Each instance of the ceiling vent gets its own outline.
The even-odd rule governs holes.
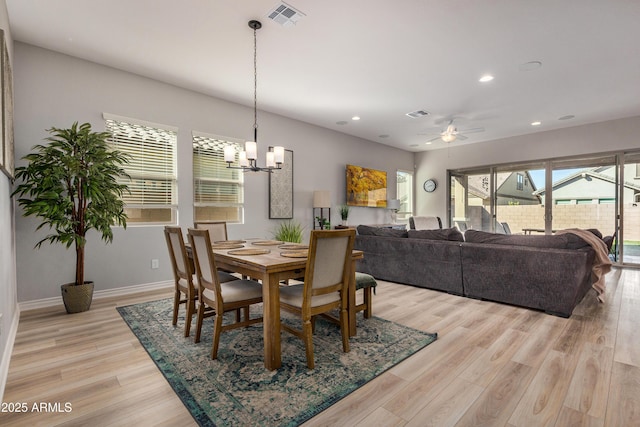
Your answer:
[[[307,15],[287,4],[283,2],[281,2],[268,14],[268,18],[285,27],[295,26],[298,20]]]
[[[429,115],[429,112],[422,110],[417,110],[417,111],[406,113],[406,115],[412,118],[416,118],[423,117]]]

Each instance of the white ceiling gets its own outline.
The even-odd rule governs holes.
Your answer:
[[[405,150],[416,151],[446,147],[442,140],[426,145],[453,118],[459,130],[482,127],[486,131],[469,134],[469,139],[451,144],[465,144],[619,118],[640,115],[640,0],[291,0],[286,2],[306,15],[295,26],[283,27],[266,17],[280,2],[267,0],[6,0],[13,39],[145,76],[241,104],[253,106],[253,32],[246,23],[251,19],[262,20],[263,28],[258,31],[258,108]],[[431,115],[413,120],[404,114],[423,108]],[[520,70],[523,63],[540,60],[542,67],[532,71]],[[492,82],[481,84],[478,80],[485,72],[496,76]],[[530,126],[532,121],[542,121],[539,127]],[[568,120],[557,120],[566,115],[576,116]],[[357,122],[350,119],[356,114],[362,118]]]

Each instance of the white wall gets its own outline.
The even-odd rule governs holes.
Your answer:
[[[416,215],[439,215],[443,220],[443,225],[447,224],[446,175],[448,169],[493,165],[524,161],[543,160],[551,158],[640,148],[640,117],[628,118],[603,122],[497,140],[487,143],[463,145],[450,144],[448,148],[420,153],[416,153]],[[440,184],[434,193],[425,193],[422,189],[423,181],[434,177]]]
[[[6,175],[0,172],[0,313],[2,317],[0,321],[0,402],[3,394],[9,364],[10,352],[12,345],[12,337],[17,327],[17,317],[18,313],[16,289],[15,235],[13,230],[14,214],[13,204],[10,197],[12,190],[11,183]],[[0,26],[4,31],[10,58],[13,56],[13,46],[5,0],[0,0]]]
[[[179,223],[183,228],[192,225],[191,130],[244,139],[252,138],[253,108],[231,103],[131,74],[21,43],[15,43],[15,73],[14,71],[16,104],[15,119],[16,158],[20,158],[48,135],[45,130],[52,126],[67,127],[75,121],[92,123],[95,130],[105,129],[101,113],[105,112],[178,127]],[[388,173],[389,196],[395,196],[395,170],[413,170],[413,154],[272,114],[259,112],[259,155],[263,156],[267,146],[278,144],[294,151],[294,218],[311,230],[312,224],[312,191],[320,189],[330,190],[334,206],[345,202],[345,167],[347,163],[384,170]],[[86,277],[96,283],[96,290],[112,289],[124,286],[160,282],[171,278],[168,255],[161,226],[135,227],[115,229],[113,245],[105,245],[94,235],[90,236],[86,251]],[[37,251],[32,248],[44,233],[35,233],[36,219],[22,217],[18,211],[16,218],[18,301],[28,301],[59,296],[59,285],[74,280],[74,251],[47,244]],[[229,225],[230,238],[257,237],[269,238],[278,221],[268,219],[268,175],[263,173],[245,175],[245,225]],[[354,208],[350,219],[351,223],[376,223],[388,221],[388,212],[382,209]],[[160,269],[151,270],[150,261],[155,258],[160,259]],[[338,209],[332,209],[332,223],[339,222]]]

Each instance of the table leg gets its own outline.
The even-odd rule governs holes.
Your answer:
[[[281,337],[280,314],[279,287],[278,275],[270,274],[263,281],[263,320],[264,342],[264,361],[265,367],[269,370],[274,370],[281,367]]]

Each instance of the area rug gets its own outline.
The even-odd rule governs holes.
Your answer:
[[[264,368],[262,324],[222,333],[217,360],[210,360],[213,321],[205,318],[201,343],[193,344],[195,318],[190,339],[183,336],[184,316],[175,328],[171,325],[172,299],[167,299],[117,308],[119,312],[197,422],[203,426],[296,426],[311,418],[366,383],[437,339],[437,334],[426,333],[375,317],[367,319],[358,316],[357,336],[350,339],[350,353],[343,353],[339,329],[337,325],[321,319],[317,320],[314,336],[315,370],[307,369],[303,341],[286,332],[282,332],[282,367],[272,372]],[[301,321],[283,313],[282,321],[298,326]],[[261,305],[257,305],[251,315],[261,315]]]

